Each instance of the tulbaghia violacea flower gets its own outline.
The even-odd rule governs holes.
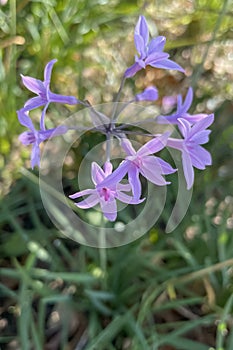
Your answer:
[[[146,179],[155,184],[159,186],[163,186],[170,183],[164,179],[163,175],[174,173],[178,169],[173,169],[167,162],[158,157],[151,155],[163,149],[166,145],[167,140],[171,132],[167,132],[155,138],[148,142],[137,151],[133,147],[130,141],[126,138],[122,139],[122,146],[127,155],[125,159],[114,172],[103,181],[102,185],[107,187],[111,184],[120,182],[127,173],[128,175],[128,180],[130,185],[131,185],[134,198],[138,201],[141,196],[141,183],[139,178],[139,174],[143,175]]]
[[[126,70],[124,76],[127,78],[134,76],[138,71],[144,68],[148,65],[153,67],[174,70],[178,70],[184,73],[184,69],[179,65],[173,61],[169,59],[169,54],[164,52],[163,51],[166,40],[165,36],[159,36],[153,39],[149,43],[149,33],[148,26],[146,20],[144,16],[140,16],[135,29],[134,36],[135,45],[137,50],[139,54],[139,58],[136,54],[134,64]]]
[[[82,197],[87,196],[83,201],[74,204],[80,208],[85,209],[92,208],[99,203],[104,216],[110,221],[115,221],[117,216],[117,206],[116,199],[124,203],[131,204],[139,204],[144,200],[134,200],[133,197],[126,194],[123,192],[128,192],[131,190],[131,186],[128,184],[113,183],[109,182],[108,186],[102,185],[104,179],[112,173],[112,165],[109,161],[104,164],[104,169],[101,168],[97,163],[93,162],[92,165],[92,170],[91,174],[93,183],[94,183],[95,187],[94,189],[88,189],[81,191],[69,196],[70,198],[74,199]]]
[[[81,102],[73,96],[65,96],[51,92],[50,87],[50,83],[52,70],[53,66],[57,60],[53,58],[46,66],[44,72],[44,81],[39,80],[28,76],[21,75],[24,86],[29,90],[38,95],[37,97],[30,98],[25,104],[23,109],[26,111],[30,111],[31,110],[39,107],[44,106],[41,118],[40,125],[41,130],[45,130],[45,126],[44,121],[45,114],[50,102],[74,105]]]
[[[151,86],[152,87],[147,87],[143,92],[136,95],[135,98],[136,101],[154,101],[158,99],[158,91],[155,87]]]
[[[29,113],[22,110],[18,110],[20,111],[17,111],[18,119],[21,124],[22,125],[28,128],[29,130],[24,132],[19,136],[19,140],[26,146],[32,144],[31,160],[31,164],[32,170],[36,165],[39,166],[40,164],[40,143],[52,137],[58,136],[66,133],[68,129],[66,126],[59,126],[56,128],[54,128],[46,130],[36,130],[33,124],[31,118],[26,114]]]
[[[192,103],[193,99],[193,90],[190,86],[183,103],[182,100],[182,95],[178,95],[177,98],[177,110],[176,112],[172,114],[167,116],[161,115],[156,118],[156,122],[160,124],[179,124],[179,118],[185,119],[186,120],[191,124],[195,123],[199,121],[208,116],[207,114],[198,114],[192,115],[188,113],[188,111]]]
[[[208,166],[212,164],[211,154],[200,145],[207,143],[209,140],[209,135],[212,130],[205,130],[214,122],[214,115],[212,114],[199,121],[192,126],[188,121],[182,118],[178,119],[179,124],[178,125],[181,133],[184,139],[179,139],[169,138],[167,142],[167,146],[177,149],[182,152],[182,163],[188,191],[193,185],[194,179],[194,171],[193,167],[203,170]]]

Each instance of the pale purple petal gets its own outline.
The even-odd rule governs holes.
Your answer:
[[[111,163],[112,162],[106,161],[104,165],[104,169],[105,177],[106,177],[111,174],[112,174],[112,171],[113,167]]]
[[[24,108],[22,108],[26,111],[29,111],[36,108],[40,107],[46,104],[47,102],[47,100],[43,98],[38,96],[39,97],[34,97],[30,99],[24,104]]]
[[[132,165],[129,167],[128,174],[128,179],[131,186],[134,199],[137,200],[140,198],[141,194],[141,183],[139,177],[139,170],[136,165]]]
[[[100,166],[95,162],[92,162],[91,168],[92,166],[91,174],[93,183],[96,185],[101,184],[101,183],[105,178],[106,177],[104,172]]]
[[[166,146],[168,137],[169,137],[171,133],[170,132],[166,132],[160,136],[157,137],[148,142],[143,146],[141,147],[137,153],[138,156],[144,156],[155,153],[161,150]]]
[[[194,172],[192,164],[191,158],[188,152],[184,151],[182,153],[182,162],[185,179],[186,179],[187,187],[188,191],[193,185],[194,179]]]
[[[124,184],[118,183],[116,187],[117,191],[124,191],[128,192],[131,191],[131,185],[127,183],[128,184]]]
[[[151,86],[152,87],[148,87],[141,93],[136,95],[135,98],[138,101],[154,101],[158,99],[158,91],[155,87]]]
[[[17,111],[18,121],[19,119],[20,124],[28,128],[33,131],[35,131],[35,129],[31,119],[25,112],[22,108],[21,110]]]
[[[136,152],[131,143],[129,140],[130,139],[124,138],[122,138],[121,141],[121,145],[123,149],[126,153],[128,156],[132,156],[136,154]]]
[[[157,63],[159,64],[161,62],[165,61],[169,56],[169,54],[162,52],[154,52],[147,56],[147,57],[145,61],[146,66],[147,65],[150,65],[154,67],[157,67]]]
[[[185,71],[180,65],[169,59],[165,59],[154,63],[151,63],[149,64],[153,67],[159,68],[172,70],[176,70],[180,71],[184,73]]]
[[[32,149],[31,158],[31,165],[32,169],[37,165],[39,168],[40,162],[40,148],[38,143],[36,141],[33,145]]]
[[[115,186],[116,186],[117,183],[121,181],[126,174],[131,164],[131,162],[127,161],[123,161],[115,171],[113,171],[113,173],[105,178],[100,184],[95,187],[98,188],[96,189],[105,187],[107,188],[111,188]]]
[[[73,96],[66,96],[58,94],[53,93],[50,91],[48,91],[47,96],[48,101],[50,102],[66,104],[73,105],[77,104],[80,102]]]
[[[185,139],[188,137],[189,137],[191,130],[191,124],[186,120],[182,118],[178,118],[178,126],[181,133]]]
[[[44,82],[46,88],[49,84],[51,79],[51,75],[53,67],[53,66],[57,61],[57,59],[54,59],[49,62],[48,63],[45,68],[44,73]]]
[[[180,139],[168,138],[167,142],[167,146],[172,148],[177,149],[181,151],[183,150],[184,146],[184,140]]]
[[[94,193],[90,195],[87,198],[82,201],[78,203],[74,203],[76,206],[82,209],[87,209],[93,207],[99,203],[99,198],[97,194],[98,193]]]
[[[87,190],[83,190],[75,193],[71,195],[68,196],[72,199],[74,199],[87,195],[95,194],[96,192],[96,190],[94,189],[85,189]]]
[[[209,115],[201,113],[199,114],[191,115],[187,113],[185,113],[182,115],[182,119],[183,118],[187,120],[191,123],[194,124],[192,123],[196,123],[200,121],[208,116]]]
[[[175,172],[178,170],[173,168],[172,167],[169,163],[168,163],[159,157],[152,156],[156,159],[156,160],[161,168],[161,173],[167,175],[165,174],[170,174]]]
[[[146,20],[144,16],[140,16],[135,28],[135,36],[141,36],[143,40],[143,48],[146,47],[147,44],[149,39],[149,33],[148,26]],[[142,48],[140,47],[139,46],[139,51],[137,47],[136,47],[139,53],[141,53],[140,49]]]
[[[52,137],[54,137],[59,136],[64,134],[68,131],[68,127],[64,125],[62,125],[55,128],[44,130],[39,130],[38,132],[40,141],[44,141]]]
[[[116,197],[118,200],[124,203],[129,204],[138,204],[142,203],[145,199],[146,198],[140,199],[136,199],[131,196],[128,195],[124,193],[118,191]]]
[[[100,201],[100,203],[101,209],[105,217],[110,221],[115,221],[117,216],[117,207],[116,200],[114,199],[107,201],[106,201],[101,198]]]
[[[144,157],[142,165],[140,169],[143,176],[153,183],[160,186],[163,186],[170,183],[165,180],[161,174],[162,173],[162,169],[159,163],[155,157],[151,156]]]
[[[149,44],[148,49],[148,55],[149,55],[154,52],[162,52],[164,48],[166,42],[166,38],[163,36],[159,36],[157,37],[152,39]]]
[[[209,115],[200,121],[195,124],[192,128],[191,132],[189,133],[189,137],[191,137],[195,135],[197,133],[205,129],[211,125],[213,123],[214,119],[214,114],[211,114]]]
[[[182,106],[182,113],[186,113],[189,109],[191,106],[193,99],[193,91],[192,87],[189,87],[188,91],[185,98],[184,102]]]
[[[212,159],[210,153],[205,149],[201,146],[197,145],[195,149],[191,149],[193,150],[189,153],[197,158],[199,158],[202,163],[206,165],[212,165]]]
[[[209,140],[209,135],[211,132],[211,130],[203,130],[193,135],[191,140],[196,143],[199,144],[204,144],[208,142]]]
[[[45,120],[44,122],[46,112],[49,105],[49,101],[45,106],[42,112],[40,122],[40,129],[42,130],[46,130],[45,125]]]
[[[22,81],[23,83],[26,88],[31,91],[39,95],[41,93],[45,93],[45,88],[42,81],[28,76],[23,76],[21,73]]]
[[[137,50],[140,55],[141,58],[145,58],[146,54],[146,49],[143,37],[139,35],[135,34],[134,37],[135,46]]]
[[[32,144],[36,142],[36,137],[34,132],[30,131],[26,131],[24,132],[19,135],[19,139],[21,143],[27,146],[27,145]]]
[[[133,77],[136,73],[142,69],[142,68],[137,62],[135,63],[125,71],[124,76],[127,78]]]

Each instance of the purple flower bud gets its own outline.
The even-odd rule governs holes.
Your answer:
[[[135,97],[136,101],[154,101],[158,99],[158,91],[155,87],[151,86],[152,87],[147,87],[143,92],[136,95]]]

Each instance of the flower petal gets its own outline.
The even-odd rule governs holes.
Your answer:
[[[191,124],[186,120],[182,118],[178,118],[177,121],[178,119],[178,126],[180,131],[184,138],[185,139],[189,137],[191,130]]]
[[[159,36],[157,37],[152,39],[149,44],[148,49],[148,55],[149,55],[154,52],[162,52],[164,48],[166,42],[166,38],[163,36]]]
[[[195,149],[190,150],[190,156],[196,160],[195,167],[197,167],[199,169],[204,169],[207,164],[208,165],[212,165],[212,161],[211,154],[205,149],[201,146],[197,145]],[[199,160],[199,167],[197,164],[197,160]],[[204,168],[203,167],[204,165]]]
[[[94,193],[92,194],[82,201],[78,203],[74,203],[76,206],[82,209],[87,209],[93,207],[99,203],[99,198],[97,194],[98,193]]]
[[[125,152],[128,156],[132,156],[136,154],[136,152],[131,143],[130,140],[126,138],[122,138],[121,141],[121,145]]]
[[[26,111],[29,111],[36,108],[40,107],[46,104],[47,102],[47,100],[39,96],[40,97],[35,97],[30,99],[24,104],[24,108],[22,108]]]
[[[169,54],[162,52],[154,52],[147,56],[147,57],[145,61],[146,66],[147,65],[150,65],[154,67],[157,67],[157,63],[158,63],[165,60],[169,57]]]
[[[135,28],[135,33],[134,31],[135,37],[141,37],[143,45],[137,46],[136,47],[137,51],[141,54],[142,53],[144,53],[146,47],[149,40],[149,33],[148,26],[146,20],[144,16],[140,16]],[[135,40],[135,44],[136,46],[136,41]]]
[[[50,102],[66,104],[73,105],[77,104],[80,102],[73,96],[66,96],[58,94],[56,94],[50,91],[48,91],[47,96],[48,101]]]
[[[141,193],[141,183],[139,177],[139,170],[136,166],[132,164],[129,169],[128,172],[128,179],[132,189],[133,197],[136,201],[140,199]]]
[[[165,132],[165,133],[155,138],[148,142],[143,146],[141,147],[137,153],[137,155],[142,156],[144,156],[155,153],[161,150],[166,146],[168,137],[169,137],[171,133],[169,132]]]
[[[149,64],[153,67],[172,70],[177,70],[182,72],[183,74],[185,71],[180,65],[169,59],[164,59],[164,60],[153,62]]]
[[[35,131],[35,129],[31,119],[25,112],[24,109],[20,109],[22,110],[17,111],[18,121],[19,119],[20,124],[28,128],[32,131]]]
[[[135,98],[138,101],[154,101],[158,99],[158,91],[155,87],[151,86],[152,87],[148,87],[141,93],[136,95]]]
[[[40,150],[39,143],[35,142],[33,145],[32,149],[31,158],[31,165],[32,169],[37,165],[39,168],[40,162]]]
[[[104,169],[105,177],[106,177],[111,174],[112,174],[112,171],[113,167],[111,163],[112,162],[106,161],[104,165]]]
[[[25,76],[21,74],[22,81],[25,87],[29,90],[39,95],[40,94],[45,94],[46,92],[45,88],[42,81],[28,76]]]
[[[114,199],[107,201],[101,198],[100,201],[100,203],[101,209],[105,217],[110,221],[115,221],[117,216],[117,207],[116,200]]]
[[[142,69],[142,68],[137,62],[135,63],[131,66],[132,67],[127,68],[124,74],[125,77],[128,78],[133,77],[136,73]]]
[[[163,186],[170,183],[165,180],[161,174],[162,174],[162,169],[160,165],[160,164],[155,157],[151,156],[148,156],[143,159],[143,163],[140,169],[143,176],[153,183],[159,186]]]
[[[116,197],[118,200],[124,203],[129,204],[138,204],[142,203],[145,199],[146,198],[140,199],[136,199],[131,196],[128,195],[119,191],[118,190]]]
[[[48,63],[45,67],[44,74],[44,84],[46,89],[49,84],[51,79],[51,75],[53,67],[53,66],[57,61],[57,59],[54,59],[49,62]]]
[[[123,161],[116,170],[114,170],[112,174],[106,177],[101,183],[96,186],[97,190],[99,188],[107,187],[105,188],[111,188],[116,186],[118,182],[120,182],[126,174],[131,164],[130,162],[126,160],[127,161]]]
[[[167,175],[165,174],[170,174],[175,172],[178,170],[173,168],[172,167],[170,164],[159,157],[152,156],[154,157],[152,158],[155,158],[161,168],[161,173]]]
[[[182,106],[182,114],[187,112],[191,106],[193,99],[193,91],[192,87],[189,87],[188,91],[185,98],[184,102]]]
[[[211,114],[207,116],[206,117],[193,125],[191,132],[190,130],[189,137],[191,137],[195,135],[195,134],[205,129],[211,125],[213,123],[214,119],[214,114]]]
[[[186,179],[187,187],[188,191],[193,186],[194,178],[194,172],[190,155],[189,154],[187,151],[183,150],[182,153],[182,162],[185,179]]]
[[[106,177],[104,172],[100,166],[95,162],[92,162],[91,168],[92,166],[91,174],[93,183],[96,185],[100,184],[105,178]]]
[[[96,190],[94,189],[85,189],[87,190],[83,190],[75,193],[71,195],[69,195],[69,198],[74,199],[87,195],[94,194],[96,193]]]

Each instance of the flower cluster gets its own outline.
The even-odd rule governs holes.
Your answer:
[[[117,138],[121,147],[125,154],[125,158],[114,171],[110,160],[109,147],[106,147],[106,159],[102,167],[95,162],[92,163],[91,176],[94,188],[80,191],[69,196],[72,199],[82,198],[80,202],[75,203],[77,207],[84,209],[90,208],[99,204],[104,216],[110,221],[115,221],[117,216],[117,201],[129,204],[139,204],[145,200],[142,196],[141,176],[157,186],[164,186],[171,183],[164,177],[177,171],[171,165],[156,154],[166,147],[178,150],[181,154],[183,169],[188,191],[194,184],[194,167],[203,170],[207,165],[211,165],[211,154],[201,146],[208,142],[210,132],[207,128],[213,123],[214,115],[200,114],[191,115],[188,111],[193,101],[193,91],[190,86],[183,102],[181,94],[177,96],[177,108],[175,112],[169,115],[160,115],[153,118],[154,122],[161,125],[171,124],[176,127],[181,137],[177,138],[172,137],[171,132],[167,131],[161,134],[150,134],[151,139],[136,151],[127,135],[127,124],[118,126],[117,121],[118,115],[115,109],[110,117],[99,112],[87,101],[82,101],[73,96],[66,96],[54,93],[50,89],[50,84],[52,69],[56,60],[51,60],[46,66],[44,72],[44,81],[22,75],[22,81],[25,87],[37,95],[26,102],[23,108],[17,111],[19,122],[29,129],[19,136],[20,141],[25,145],[32,144],[31,163],[32,168],[40,165],[40,144],[49,138],[64,134],[70,129],[66,125],[51,129],[46,129],[45,118],[49,103],[57,103],[73,105],[80,104],[89,108],[93,123],[93,128],[106,134],[106,142],[110,142],[113,137]],[[167,39],[163,36],[159,36],[149,41],[149,30],[145,17],[140,16],[136,26],[134,36],[135,46],[140,56],[136,55],[134,64],[125,70],[115,103],[119,98],[120,94],[126,80],[133,77],[136,73],[148,66],[171,70],[177,70],[184,73],[184,69],[169,58],[169,54],[163,51]],[[150,86],[136,96],[128,104],[138,101],[156,101],[158,97],[158,91],[156,87]],[[30,111],[42,107],[40,122],[40,128],[36,129],[29,115]],[[95,123],[95,117],[102,122],[101,127]]]

